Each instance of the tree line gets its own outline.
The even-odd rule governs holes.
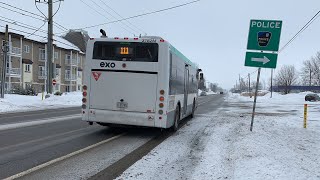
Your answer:
[[[277,86],[281,86],[286,87],[283,89],[283,93],[288,94],[291,90],[290,86],[296,85],[307,86],[320,86],[320,52],[317,52],[315,56],[313,56],[309,59],[303,61],[303,65],[300,71],[297,70],[294,65],[285,65],[281,67],[279,71],[277,71],[277,73],[274,79],[274,84]]]

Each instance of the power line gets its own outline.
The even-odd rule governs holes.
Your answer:
[[[319,11],[303,26],[286,44],[279,50],[278,54],[279,53],[281,52],[290,44],[304,31],[319,17],[320,13],[320,11]]]
[[[116,19],[118,19],[110,13],[109,14],[108,10],[105,9],[95,2],[96,1],[90,0],[92,2],[97,6],[103,10],[103,12],[105,12],[111,16],[112,17]],[[137,33],[140,33],[128,25],[124,22],[121,22],[121,23],[133,31]]]
[[[24,31],[18,29],[12,28],[9,27],[9,29],[19,32],[24,33],[30,35],[32,34],[32,33]],[[46,40],[47,37],[35,34],[34,33],[33,36],[42,37],[40,38],[45,38]],[[0,25],[0,27],[6,27],[1,25]]]
[[[44,17],[38,14],[36,14],[32,12],[22,9],[12,5],[2,2],[0,2],[0,3],[10,7],[13,8],[17,9],[24,12],[34,15],[39,17],[44,18]]]
[[[100,12],[98,11],[94,8],[82,0],[80,0],[81,2],[94,11],[104,17],[109,20],[112,20]],[[135,34],[133,33],[127,29],[121,26],[121,28],[130,33],[131,34]]]
[[[14,12],[22,15],[25,16],[35,19],[42,21],[45,20],[43,19],[29,15],[24,13],[13,10],[6,7],[4,7],[0,5],[0,9],[1,8]]]
[[[27,36],[26,37],[26,38],[32,36],[33,35],[41,29],[46,23],[45,21],[42,25],[31,34]]]
[[[129,17],[117,20],[104,23],[93,25],[81,28],[78,28],[78,30],[83,29],[87,29],[103,25],[115,23],[131,19],[139,17],[148,15],[157,13],[170,10],[173,9],[185,6],[191,4],[201,1],[199,0],[196,0],[192,1],[182,4],[174,6],[167,8],[154,11],[148,13],[144,13],[142,14],[136,15]]]
[[[47,19],[49,18],[38,8],[37,3],[37,1],[35,0],[35,6],[38,11]],[[40,0],[38,3],[41,3]]]
[[[32,33],[28,32],[22,30],[9,27],[9,29],[22,33],[29,35],[25,37],[28,38],[28,37],[34,35],[32,36],[40,37],[44,39],[48,39],[47,38],[46,36],[39,35],[34,33],[37,33],[35,32]],[[52,39],[55,41],[68,46],[70,47],[79,49],[79,48],[71,43],[69,44],[63,42],[56,39]],[[61,36],[53,35],[60,38],[64,38]],[[0,25],[0,27],[6,27],[1,25]],[[30,28],[28,29],[35,30],[31,28]]]
[[[9,18],[3,17],[5,16],[0,16],[0,21],[6,22],[11,24],[14,25],[28,29],[33,30],[37,30],[38,28],[39,27],[32,26],[28,24],[23,23]],[[40,32],[47,33],[47,31],[39,29],[38,31]],[[2,19],[3,18],[5,19]]]
[[[122,16],[112,8],[108,5],[102,0],[98,0],[101,2],[107,7],[121,18],[123,19],[125,17]],[[143,32],[145,31],[141,29],[135,25],[130,22],[131,21],[125,20],[127,22],[137,29],[138,30],[146,34],[146,32]]]

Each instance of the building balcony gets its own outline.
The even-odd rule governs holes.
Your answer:
[[[46,59],[45,55],[40,54],[39,59],[40,62],[45,62],[46,60]]]
[[[12,76],[10,77],[15,76],[17,76],[15,77],[20,76],[21,76],[21,68],[7,68],[6,71],[6,75],[8,76]]]
[[[10,46],[9,47],[9,54],[15,56],[21,56],[22,54],[21,48]]]
[[[75,74],[65,74],[65,80],[68,81],[76,81],[77,79],[77,75]]]
[[[47,79],[47,75],[46,71],[39,71],[38,75],[38,79]]]
[[[68,66],[78,66],[78,62],[77,59],[73,59],[67,58],[65,60],[65,65]]]

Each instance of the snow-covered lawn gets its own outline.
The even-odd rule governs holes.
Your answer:
[[[10,112],[17,111],[26,111],[43,109],[54,108],[68,107],[77,106],[81,106],[82,93],[80,92],[72,92],[65,94],[65,93],[61,96],[52,96],[49,98],[42,100],[42,95],[40,94],[37,96],[27,96],[11,94],[6,94],[4,99],[0,99],[0,113]]]
[[[169,138],[124,172],[118,179],[215,179],[250,179],[254,180],[261,179],[285,179],[289,180],[296,179],[320,179],[320,103],[309,103],[309,114],[308,129],[303,129],[303,111],[304,97],[305,93],[285,95],[285,96],[275,93],[271,99],[269,94],[263,97],[258,97],[257,113],[254,123],[253,132],[249,131],[251,116],[253,98],[246,97],[242,97],[236,94],[226,96],[226,104],[218,110],[207,114],[198,114],[195,119],[190,121],[175,134]]]

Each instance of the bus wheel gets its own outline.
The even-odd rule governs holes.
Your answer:
[[[179,106],[177,106],[175,111],[174,122],[173,126],[171,128],[172,131],[175,132],[178,130],[179,126],[180,115],[180,111]]]
[[[192,118],[194,118],[195,114],[196,106],[196,104],[194,100],[193,103],[192,114],[189,116]]]

